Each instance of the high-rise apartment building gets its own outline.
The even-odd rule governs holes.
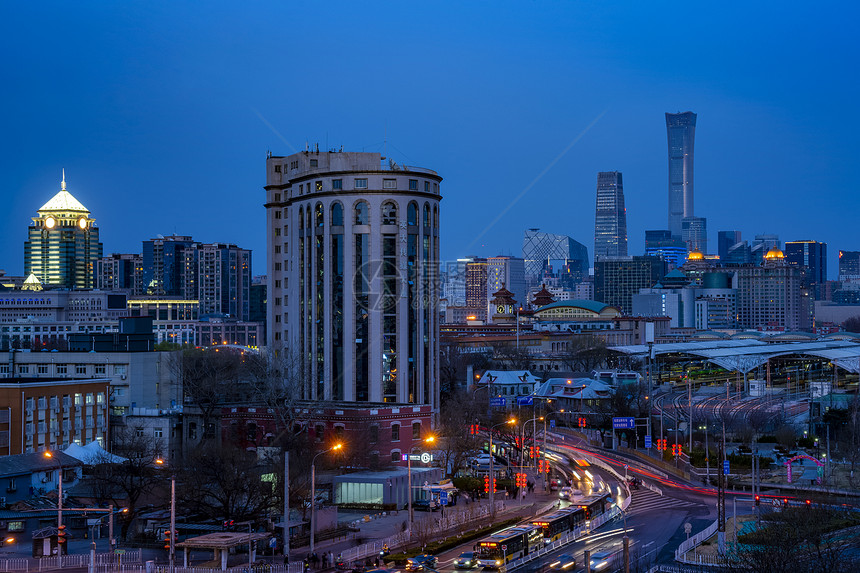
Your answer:
[[[440,176],[433,170],[382,163],[380,153],[304,151],[288,156],[267,157],[266,212],[267,221],[268,341],[274,354],[288,353],[297,360],[303,381],[300,399],[348,402],[408,404],[438,407],[438,286]]]
[[[647,256],[630,256],[626,257],[606,257],[595,261],[595,273],[594,280],[596,300],[618,308],[625,314],[631,313],[633,308],[633,295],[639,293],[641,289],[647,289],[653,287],[666,273],[666,263],[662,258]]]
[[[523,245],[523,256],[527,283],[531,285],[540,284],[544,273],[556,262],[560,267],[568,265],[570,275],[588,277],[590,263],[586,247],[570,237],[542,232],[536,228],[525,230]]]
[[[594,252],[595,260],[600,257],[615,257],[627,255],[627,238],[626,211],[623,190],[622,174],[618,171],[598,173],[595,219],[595,233]]]
[[[786,241],[785,246],[785,259],[788,264],[805,268],[805,287],[814,295],[815,299],[821,299],[820,287],[827,282],[827,244],[810,240],[802,240],[800,241]]]
[[[674,236],[682,236],[682,220],[687,217],[694,217],[694,197],[693,178],[695,132],[697,115],[693,111],[675,114],[665,113],[666,120],[668,143],[669,174],[668,221],[669,229]]]
[[[166,296],[184,299],[195,299],[197,295],[196,274],[197,269],[196,258],[196,244],[190,236],[173,235],[166,236],[160,236],[143,242],[143,272],[143,287],[145,294],[157,296]]]
[[[717,253],[721,261],[727,259],[730,248],[737,244],[742,240],[740,231],[735,230],[733,231],[719,231],[717,237]]]
[[[103,247],[99,239],[99,230],[89,212],[81,203],[66,190],[64,172],[60,191],[39,209],[28,230],[28,239],[24,245],[24,275],[34,275],[42,284],[63,288],[93,288],[95,281],[95,262],[102,257]]]
[[[466,306],[466,267],[469,262],[473,261],[476,257],[467,257],[451,261],[445,263],[444,275],[443,296],[447,301],[447,305],[452,306],[462,307]]]
[[[114,253],[96,261],[95,288],[103,290],[118,291],[123,291],[135,296],[143,294],[143,260],[140,254],[124,254]]]
[[[196,282],[201,317],[208,314],[223,314],[247,321],[250,316],[251,251],[232,244],[213,243],[198,245],[195,253],[197,261]]]
[[[475,258],[466,264],[465,289],[466,307],[473,310],[474,317],[478,320],[487,321],[488,279],[487,259],[483,258]]]

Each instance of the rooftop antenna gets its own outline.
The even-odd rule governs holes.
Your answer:
[[[63,167],[62,172],[62,177],[61,186],[61,190],[65,191],[66,190],[66,186],[64,169]]]

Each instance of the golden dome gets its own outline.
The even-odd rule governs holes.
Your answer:
[[[780,259],[784,259],[784,254],[781,250],[776,247],[774,247],[766,253],[765,258],[767,260]]]
[[[705,258],[704,257],[703,253],[698,250],[692,250],[688,255],[687,260],[690,261],[695,261],[702,260]]]

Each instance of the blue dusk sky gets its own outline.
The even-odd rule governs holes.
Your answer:
[[[382,152],[399,163],[433,168],[442,175],[442,257],[447,260],[466,255],[521,254],[523,231],[531,227],[574,237],[592,250],[597,172],[623,171],[631,255],[643,253],[645,230],[667,227],[667,148],[664,112],[693,111],[698,114],[695,155],[695,214],[708,218],[711,252],[715,252],[717,230],[741,229],[746,240],[759,233],[777,233],[782,240],[811,239],[828,242],[830,275],[835,278],[837,250],[860,250],[855,216],[860,206],[855,165],[859,154],[857,3],[529,1],[512,2],[7,2],[2,13],[2,195],[0,265],[9,274],[23,274],[23,246],[31,216],[58,191],[62,167],[70,190],[96,217],[106,252],[141,252],[141,241],[162,234],[186,234],[205,242],[232,242],[254,251],[254,273],[265,273],[264,193],[266,152],[283,155],[312,146]]]

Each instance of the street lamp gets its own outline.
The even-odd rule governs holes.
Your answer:
[[[171,470],[171,489],[170,512],[170,524],[169,547],[169,572],[174,573],[175,569],[175,529],[176,509],[175,486],[175,475]],[[164,466],[166,463],[163,458],[157,458],[155,461],[156,465],[160,466]]]
[[[338,443],[331,448],[315,455],[312,460],[311,469],[311,520],[310,543],[310,553],[313,554],[314,550],[315,530],[315,480],[315,462],[318,457],[323,454],[342,449],[342,444]]]
[[[700,426],[699,429],[705,431],[705,445],[706,467],[706,480],[709,485],[710,478],[709,463],[708,430],[708,426],[706,423],[704,426]]]
[[[512,418],[504,422],[491,426],[489,430],[489,443],[490,465],[489,494],[491,518],[495,519],[495,506],[494,502],[495,482],[494,464],[493,443],[493,429],[506,425],[512,425],[517,423],[516,418]]]
[[[413,494],[412,489],[411,466],[411,462],[412,452],[410,451],[407,455],[408,486],[407,507],[408,507],[407,514],[407,540],[411,540],[411,527],[413,520],[413,515],[412,500]],[[435,443],[435,436],[429,436],[422,441],[425,443]]]
[[[59,457],[56,458],[58,466],[58,535],[62,528],[62,514],[63,492],[63,476],[62,463]],[[54,454],[49,450],[45,450],[43,454],[46,459],[54,459]]]

